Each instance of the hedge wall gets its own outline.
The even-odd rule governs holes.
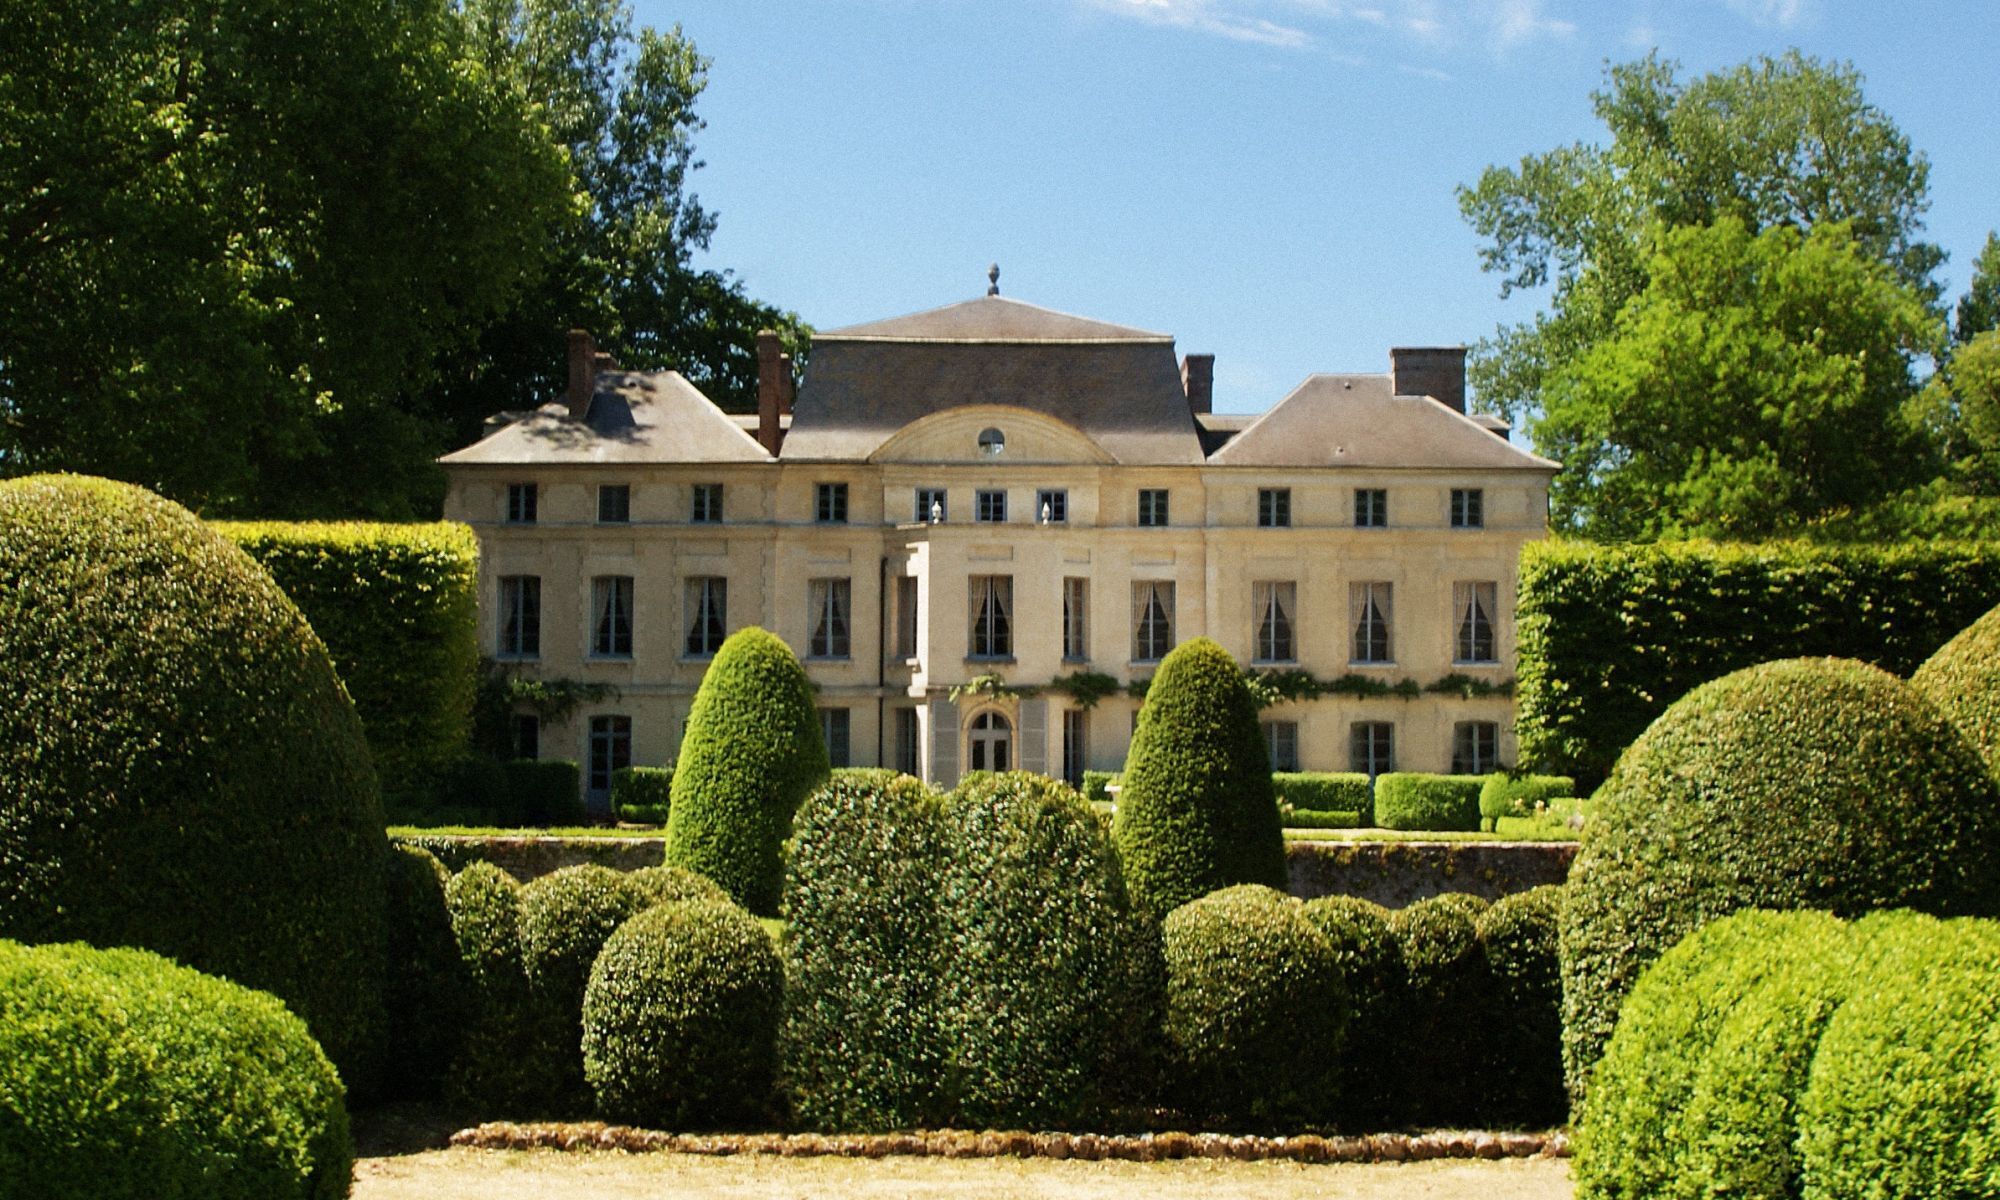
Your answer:
[[[1480,824],[1480,795],[1486,779],[1482,776],[1457,776],[1408,772],[1392,772],[1377,777],[1374,804],[1374,820],[1381,828],[1410,831],[1476,831]]]
[[[1602,780],[1619,754],[1669,704],[1701,683],[1756,663],[1789,656],[1855,657],[1905,677],[1938,648],[2000,600],[2000,543],[1915,543],[1891,546],[1819,546],[1783,543],[1739,547],[1696,542],[1613,547],[1560,540],[1532,543],[1523,550],[1518,608],[1519,654],[1517,713],[1521,760],[1538,770],[1572,774],[1585,795]]]
[[[468,747],[477,667],[477,542],[467,526],[444,522],[423,524],[215,522],[211,526],[259,562],[301,610],[324,643],[355,704],[386,793],[412,792],[414,799]]]
[[[1280,804],[1290,804],[1294,810],[1357,813],[1359,818],[1372,818],[1371,780],[1367,774],[1347,772],[1274,772],[1271,777],[1273,790]],[[1359,820],[1364,825],[1372,820]]]

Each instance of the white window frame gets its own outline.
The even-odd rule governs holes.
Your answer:
[[[1253,661],[1279,663],[1297,661],[1297,613],[1295,581],[1258,581],[1253,583],[1253,612],[1255,620]]]
[[[847,577],[812,578],[808,583],[808,657],[816,659],[847,659],[851,657],[852,613],[851,579]]]
[[[1036,503],[1037,520],[1045,524],[1067,524],[1067,489],[1038,489]]]
[[[844,482],[817,482],[815,486],[815,522],[819,524],[846,524],[849,520],[849,504],[848,485]]]
[[[1391,721],[1355,721],[1350,726],[1350,771],[1374,776],[1394,771],[1395,726]]]
[[[851,710],[844,706],[818,707],[818,715],[830,767],[840,768],[852,766],[851,741]]]
[[[1138,490],[1138,525],[1142,527],[1167,527],[1170,523],[1170,488],[1143,488]]]
[[[1395,660],[1393,584],[1387,581],[1356,581],[1350,584],[1350,664],[1391,665]]]
[[[948,489],[941,487],[919,487],[914,490],[913,515],[917,523],[943,522],[949,520]]]
[[[1063,578],[1063,657],[1066,662],[1084,662],[1089,660],[1088,623],[1088,605],[1089,581],[1087,577],[1071,576]]]
[[[1455,528],[1471,529],[1484,528],[1483,488],[1452,488],[1450,494],[1450,527]]]
[[[722,523],[724,519],[724,485],[720,483],[695,483],[691,487],[690,523],[699,524]]]
[[[1453,584],[1453,660],[1456,665],[1490,665],[1498,662],[1497,611],[1497,581],[1458,581]]]
[[[1387,488],[1355,488],[1354,493],[1354,528],[1386,528],[1388,524],[1387,517]]]
[[[600,484],[597,489],[597,522],[601,524],[630,524],[631,484]]]
[[[1175,582],[1170,580],[1142,580],[1133,582],[1133,663],[1157,662],[1170,652],[1174,645],[1175,599]]]
[[[1298,722],[1290,720],[1273,720],[1260,723],[1266,740],[1269,769],[1273,772],[1296,772],[1300,770]]]
[[[1498,723],[1490,721],[1460,721],[1454,723],[1452,757],[1449,773],[1460,775],[1482,775],[1498,768]]]
[[[1260,488],[1258,492],[1258,526],[1265,528],[1287,528],[1291,526],[1291,488]]]
[[[592,795],[601,797],[609,794],[615,771],[631,765],[632,725],[630,716],[619,714],[602,714],[591,717],[589,727],[587,787]]]
[[[534,659],[540,657],[540,577],[536,575],[511,575],[499,577],[501,593],[498,657],[511,659]]]
[[[970,604],[968,637],[969,657],[976,659],[1010,660],[1013,656],[1013,577],[1009,575],[977,575],[969,577],[968,591]]]
[[[505,522],[511,524],[534,524],[538,522],[538,484],[531,483],[510,483],[506,485]]]
[[[728,633],[727,600],[727,578],[719,576],[692,576],[687,578],[684,593],[686,601],[687,631],[684,643],[684,658],[708,658],[715,654]]]
[[[592,578],[592,611],[591,657],[597,659],[628,659],[632,657],[635,634],[634,605],[634,579],[627,575],[603,575]]]
[[[1068,708],[1063,710],[1062,720],[1063,742],[1061,766],[1062,778],[1073,786],[1081,786],[1083,774],[1088,765],[1088,709]]]

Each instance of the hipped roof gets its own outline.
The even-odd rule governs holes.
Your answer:
[[[586,422],[573,421],[564,403],[547,404],[530,415],[441,460],[449,464],[678,463],[682,462],[745,463],[772,461],[762,446],[676,371],[653,372],[607,372],[599,374]]]

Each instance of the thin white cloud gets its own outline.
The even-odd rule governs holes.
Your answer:
[[[1449,73],[1437,68],[1404,64],[1397,68],[1400,72],[1414,76],[1442,82],[1451,82],[1456,78]]]
[[[1726,0],[1727,6],[1741,17],[1759,25],[1783,28],[1790,28],[1800,23],[1809,15],[1813,0]]]
[[[1239,41],[1284,48],[1304,48],[1315,40],[1304,30],[1259,17],[1245,15],[1222,9],[1204,0],[1091,0],[1094,6],[1107,11],[1160,25],[1182,28]]]
[[[1575,22],[1551,14],[1550,5],[1570,0],[1234,0],[1079,0],[1093,9],[1136,20],[1254,44],[1331,53],[1331,45],[1348,52],[1337,56],[1351,62],[1355,37],[1419,42],[1431,50],[1446,47],[1480,47],[1499,54],[1534,42],[1571,40],[1578,31]],[[1724,0],[1732,5],[1799,6],[1808,0]]]

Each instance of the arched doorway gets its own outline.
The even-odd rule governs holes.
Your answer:
[[[1000,712],[988,710],[974,717],[969,728],[969,770],[1003,772],[1011,768],[1012,725]]]

